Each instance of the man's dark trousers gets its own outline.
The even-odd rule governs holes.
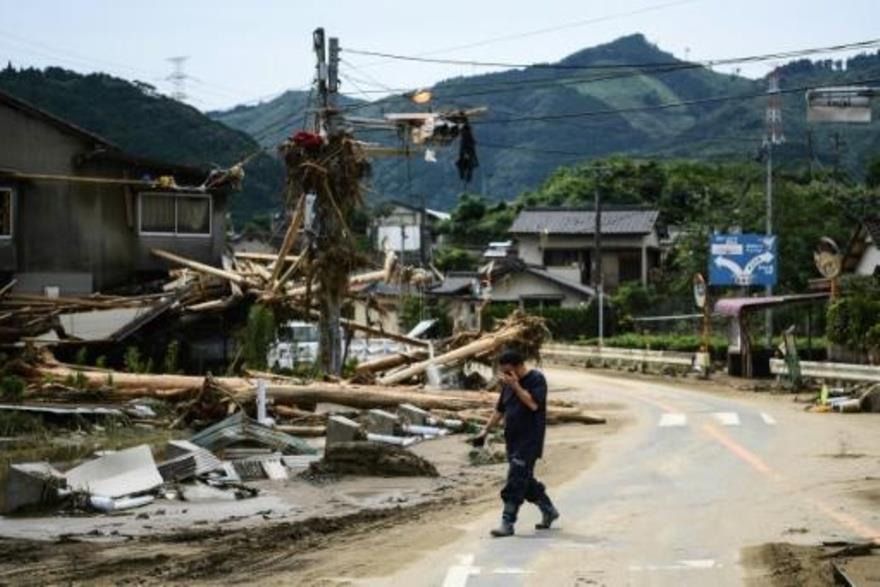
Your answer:
[[[518,511],[523,502],[527,501],[536,505],[542,512],[546,512],[554,506],[546,494],[544,485],[534,478],[535,459],[528,459],[512,456],[509,460],[509,468],[506,483],[501,492],[501,497],[504,503],[503,518],[504,522],[512,524],[516,523]]]

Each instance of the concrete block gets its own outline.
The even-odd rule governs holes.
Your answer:
[[[382,435],[393,436],[395,431],[395,427],[399,422],[399,417],[381,409],[370,409],[367,415],[367,421],[366,428],[369,433]]]
[[[345,417],[336,415],[328,418],[326,437],[326,445],[345,442],[352,442],[358,438],[360,430],[360,426],[355,422]]]
[[[415,425],[426,425],[430,416],[429,412],[416,406],[409,404],[401,404],[398,408],[398,414],[402,421],[408,424]]]
[[[44,462],[28,463],[14,464],[9,467],[6,484],[4,511],[8,513],[27,506],[50,504],[58,499],[58,489],[67,486],[63,474]]]

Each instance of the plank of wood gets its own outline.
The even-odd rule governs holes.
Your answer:
[[[156,256],[177,264],[184,266],[198,272],[204,273],[225,279],[240,285],[247,283],[245,278],[238,274],[182,257],[161,249],[152,249],[151,253]]]

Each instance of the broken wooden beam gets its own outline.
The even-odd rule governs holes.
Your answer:
[[[241,285],[246,283],[246,279],[240,275],[231,271],[228,271],[179,256],[161,249],[152,249],[151,253],[156,256],[198,272],[204,273],[225,279],[234,283]]]

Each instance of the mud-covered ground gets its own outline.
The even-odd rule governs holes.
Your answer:
[[[288,584],[319,585],[334,567],[356,573],[357,557],[347,567],[344,552],[369,553],[370,538],[381,534],[386,542],[400,527],[424,525],[423,545],[409,541],[399,549],[382,548],[381,558],[389,562],[450,538],[432,530],[431,520],[452,515],[465,516],[497,506],[498,494],[506,470],[504,465],[471,466],[464,436],[458,435],[419,444],[413,450],[437,465],[439,478],[324,477],[315,479],[303,476],[284,482],[260,482],[261,496],[238,501],[179,502],[161,500],[147,507],[114,515],[67,517],[21,517],[0,519],[0,584],[117,584],[140,585],[209,583]],[[592,442],[619,427],[622,421],[614,418],[607,426],[568,425],[551,428],[548,433],[548,455],[538,471],[551,483],[567,480],[588,466],[593,459]]]
[[[749,583],[750,587],[828,587],[837,585],[872,586],[880,585],[880,546],[868,543],[855,544],[831,543],[820,545],[804,545],[785,543],[771,543],[748,549],[744,553],[744,563],[757,574]]]

